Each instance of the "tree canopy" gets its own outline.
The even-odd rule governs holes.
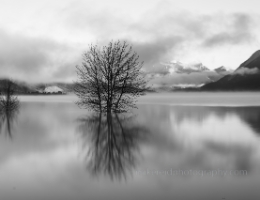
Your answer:
[[[144,62],[139,62],[139,57],[135,51],[134,53],[132,47],[126,41],[122,42],[119,41],[115,42],[111,41],[107,46],[100,47],[97,45],[90,45],[88,51],[83,54],[83,60],[82,65],[76,66],[78,79],[75,83],[74,92],[80,99],[76,102],[80,107],[100,112],[127,112],[131,108],[135,108],[136,97],[144,94],[146,89],[146,82],[143,74],[141,70]]]

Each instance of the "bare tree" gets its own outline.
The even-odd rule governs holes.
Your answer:
[[[78,80],[75,84],[74,90],[75,94],[79,97],[79,101],[77,103],[81,108],[85,108],[101,112],[127,112],[129,108],[134,108],[136,97],[144,94],[146,88],[146,82],[143,75],[140,70],[144,63],[138,61],[139,57],[136,52],[132,52],[132,47],[127,44],[127,42],[122,42],[118,41],[116,42],[112,42],[100,49],[97,45],[90,45],[89,50],[83,54],[83,61],[81,66],[76,66],[77,70]]]
[[[15,85],[12,81],[7,79],[7,80],[4,81],[1,89],[1,93],[3,96],[0,100],[0,104],[1,108],[4,107],[7,109],[13,110],[11,109],[16,109],[17,106],[19,106],[19,101],[17,97],[16,95],[15,97]]]
[[[16,117],[19,110],[20,103],[19,100],[15,94],[15,85],[11,80],[7,79],[3,81],[2,82],[1,88],[0,105],[0,128],[1,130],[3,125],[6,129],[6,133],[7,132],[10,138],[12,138],[12,134],[11,131],[13,124],[13,122]]]

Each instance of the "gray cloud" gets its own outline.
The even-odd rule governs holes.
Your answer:
[[[224,16],[227,22],[228,21],[232,21],[231,25],[228,24],[224,25],[224,31],[218,32],[211,35],[207,38],[205,40],[203,43],[203,46],[208,47],[213,47],[221,45],[228,45],[226,44],[237,45],[243,43],[252,41],[254,38],[254,36],[252,28],[252,20],[248,15],[244,14],[233,14],[235,15]]]
[[[77,54],[74,59],[63,63],[59,65],[60,66],[56,68],[52,75],[56,80],[56,81],[60,81],[64,82],[68,81],[75,80],[76,76],[76,66],[80,64],[82,62],[81,57],[79,52],[78,56]]]
[[[146,33],[148,34],[152,32],[153,38],[150,42],[132,42],[137,52],[140,53],[140,57],[146,62],[146,66],[151,66],[161,61],[169,61],[169,59],[173,59],[176,53],[186,46],[186,47],[193,43],[203,44],[198,46],[198,50],[200,48],[207,50],[208,47],[214,47],[216,48],[225,45],[238,45],[242,43],[253,41],[255,39],[254,35],[254,31],[252,26],[253,22],[249,16],[245,14],[221,15],[222,14],[207,16],[208,15],[194,16],[188,13],[181,13],[183,14],[169,15],[164,15],[161,19],[156,21],[150,26],[138,24],[132,25],[129,28],[141,34]],[[232,19],[230,23],[225,23],[228,19]],[[214,29],[217,25],[219,29]],[[185,14],[185,18],[181,17]]]
[[[0,48],[0,67],[8,67],[8,69],[15,68],[19,71],[23,72],[28,70],[28,73],[39,70],[39,66],[46,64],[48,59],[46,53],[43,51],[47,51],[55,47],[55,45],[46,41],[31,40],[25,37],[17,35],[9,35],[1,30],[0,35],[0,39],[1,43]]]
[[[0,63],[1,77],[9,77],[22,80],[25,80],[29,82],[42,81],[49,79],[53,79],[57,78],[54,72],[59,71],[65,77],[72,76],[69,73],[65,75],[66,71],[62,69],[64,61],[68,61],[66,58],[70,50],[68,46],[60,44],[54,41],[46,39],[40,38],[35,38],[23,36],[19,34],[10,34],[0,29]],[[72,57],[72,62],[74,59]],[[71,61],[68,62],[72,63]]]
[[[158,5],[158,7],[152,9],[143,14],[136,20],[132,20],[123,15],[117,13],[110,9],[101,8],[87,11],[80,7],[73,7],[68,17],[67,24],[71,30],[72,27],[75,31],[86,30],[97,37],[100,44],[104,44],[113,39],[114,40],[120,39],[129,41],[133,46],[137,53],[140,54],[140,59],[144,61],[146,66],[151,66],[162,61],[168,61],[174,58],[176,54],[192,46],[203,52],[208,51],[207,47],[218,48],[225,45],[238,45],[246,42],[250,42],[255,39],[254,34],[253,20],[249,15],[241,13],[229,14],[195,15],[189,12],[172,12],[170,7]]]
[[[53,40],[41,38],[34,38],[17,34],[11,34],[0,30],[0,64],[1,76],[11,76],[15,78],[30,80],[39,80],[39,77],[45,80],[56,79],[61,80],[75,78],[75,65],[80,64],[83,44],[84,44],[87,51],[89,41],[96,42],[101,45],[105,44],[111,40],[126,40],[140,56],[140,60],[145,62],[145,67],[147,68],[162,62],[170,61],[179,55],[185,57],[185,53],[195,49],[202,53],[208,51],[208,47],[215,48],[225,45],[237,45],[254,39],[254,28],[252,20],[247,14],[234,14],[230,15],[224,14],[199,15],[181,11],[173,12],[172,7],[167,4],[162,5],[160,4],[156,7],[146,11],[136,16],[129,13],[124,13],[125,10],[117,9],[113,7],[105,5],[99,5],[92,1],[87,3],[89,6],[79,4],[86,1],[80,1],[77,3],[72,3],[55,13],[55,17],[54,22],[60,26],[59,30],[67,36],[71,44],[67,45],[62,44]],[[73,40],[77,45],[72,42]]]
[[[174,37],[157,38],[154,40],[150,42],[144,42],[144,43],[131,41],[128,43],[132,44],[134,51],[136,51],[139,56],[140,56],[140,60],[144,61],[145,63],[145,67],[148,67],[154,64],[167,59],[171,58],[174,50],[179,44],[181,44],[183,39],[180,37],[175,36],[177,37],[172,36]]]

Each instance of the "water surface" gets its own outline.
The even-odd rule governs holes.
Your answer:
[[[30,96],[20,97],[21,101],[20,109],[10,118],[1,118],[0,153],[0,199],[10,200],[51,199],[109,199],[113,200],[120,199],[232,199],[236,200],[243,199],[258,200],[260,195],[259,187],[260,181],[260,136],[260,95],[256,93],[222,93],[214,94],[202,93],[200,97],[197,93],[178,93],[176,94],[151,94],[139,99],[138,109],[126,115],[116,115],[106,116],[93,114],[79,108],[74,104],[76,100],[75,96],[44,97],[38,96],[34,97]],[[11,125],[11,130],[7,129],[7,122]]]

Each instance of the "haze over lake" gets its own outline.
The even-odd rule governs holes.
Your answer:
[[[260,165],[260,94],[248,92],[242,93],[190,93],[152,93],[142,97],[138,100],[137,109],[126,115],[116,115],[106,116],[96,115],[85,110],[80,109],[75,105],[76,97],[72,95],[54,96],[19,96],[21,103],[19,111],[8,121],[11,126],[10,132],[6,129],[8,117],[1,121],[2,126],[0,138],[0,193],[1,199],[9,200],[52,199],[112,199],[183,199],[187,200],[202,199],[243,199],[258,200],[260,179],[259,175]],[[112,132],[108,133],[108,127],[112,127]]]

